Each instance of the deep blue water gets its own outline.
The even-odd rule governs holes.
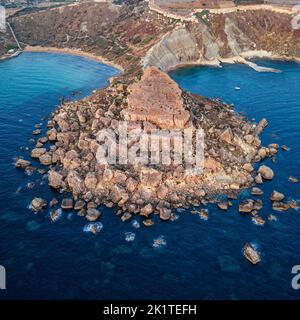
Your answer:
[[[6,61],[0,64],[0,145],[1,151],[0,174],[0,264],[5,266],[7,274],[7,290],[0,291],[0,298],[51,299],[159,299],[271,299],[299,299],[300,292],[291,288],[291,267],[300,263],[300,211],[293,210],[277,214],[278,220],[260,227],[253,224],[249,216],[239,214],[236,209],[237,202],[228,212],[221,212],[214,206],[209,206],[209,220],[205,221],[187,211],[179,213],[178,221],[164,223],[156,219],[154,227],[134,229],[129,221],[123,224],[112,209],[101,208],[103,229],[97,236],[82,231],[86,219],[66,212],[57,223],[50,222],[48,210],[36,215],[27,208],[33,196],[42,196],[49,200],[56,194],[49,189],[45,180],[37,173],[29,176],[15,169],[13,163],[16,156],[29,157],[29,150],[19,150],[23,146],[30,146],[28,141],[36,124],[57,105],[60,96],[79,90],[85,96],[94,89],[106,85],[106,79],[117,73],[115,69],[78,57],[40,53],[26,53],[14,60]],[[172,76],[186,89],[209,96],[222,96],[226,101],[236,103],[237,109],[258,120],[262,117],[268,117],[269,125],[263,135],[263,143],[275,142],[288,145],[292,150],[278,155],[276,164],[271,164],[275,171],[276,179],[263,185],[265,206],[261,214],[265,219],[272,210],[267,197],[274,187],[293,199],[300,199],[300,186],[291,184],[287,179],[290,174],[300,177],[299,155],[300,135],[298,124],[300,117],[300,66],[294,63],[262,62],[280,69],[282,73],[258,73],[242,65],[227,66],[222,69],[208,68],[192,68],[173,72]],[[247,242],[255,242],[262,254],[262,262],[254,268],[242,257],[242,247]],[[163,234],[168,244],[163,249],[152,248],[153,239]],[[125,242],[124,233],[129,231],[137,233],[134,242]],[[36,181],[36,188],[28,190],[26,186],[29,181]],[[240,92],[233,89],[237,85],[241,87]],[[240,197],[248,197],[247,190]],[[271,138],[270,133],[275,133],[277,137]]]

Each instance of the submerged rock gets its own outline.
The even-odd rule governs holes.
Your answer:
[[[53,197],[50,202],[49,204],[51,208],[56,206],[58,204],[58,200],[54,197]]]
[[[25,168],[31,165],[31,162],[20,158],[20,159],[17,160],[15,164],[15,167],[18,168]]]
[[[43,208],[47,206],[47,201],[41,198],[36,197],[36,198],[33,199],[31,203],[31,207],[34,211],[38,212],[42,210]]]
[[[165,247],[167,243],[164,237],[165,236],[159,236],[158,238],[154,239],[152,246],[155,248],[160,248]]]
[[[289,181],[293,183],[297,183],[298,181],[298,179],[296,177],[292,176],[290,176],[289,179]]]
[[[93,223],[89,223],[84,226],[83,229],[84,232],[90,232],[94,234],[95,235],[99,233],[103,228],[103,224],[100,222],[97,222]]]
[[[131,242],[135,240],[135,235],[136,237],[135,233],[129,232],[125,232],[125,239],[127,242]]]
[[[138,229],[136,228],[140,228],[140,224],[137,220],[133,220],[132,223],[132,227]]]
[[[62,215],[62,210],[60,209],[56,209],[58,210],[52,211],[50,213],[50,217],[53,222],[57,221]]]
[[[244,257],[254,265],[258,264],[261,260],[259,252],[255,250],[255,248],[250,244],[246,244],[243,250]]]
[[[262,226],[265,224],[265,220],[261,217],[257,215],[256,215],[251,218],[254,224]]]
[[[232,256],[226,255],[218,257],[218,261],[221,271],[226,272],[238,272],[240,271],[240,267],[237,260]]]
[[[203,220],[208,220],[209,216],[208,210],[206,209],[201,209],[199,213],[200,218]]]

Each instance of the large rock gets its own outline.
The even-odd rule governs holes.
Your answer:
[[[290,207],[290,205],[286,203],[277,201],[274,201],[272,205],[272,209],[276,211],[287,211]]]
[[[32,209],[37,212],[42,210],[43,208],[47,206],[47,201],[41,198],[37,197],[32,200],[31,205]]]
[[[101,214],[97,209],[93,208],[92,209],[88,209],[86,215],[86,219],[91,222],[95,221],[99,218]]]
[[[254,195],[258,196],[263,194],[263,190],[261,190],[261,189],[257,187],[253,187],[251,191],[251,194]]]
[[[71,198],[64,198],[62,201],[61,205],[62,209],[67,210],[69,210],[73,209],[73,199]]]
[[[221,141],[225,142],[229,144],[232,142],[234,136],[233,135],[231,128],[228,128],[226,129],[221,133],[219,137]]]
[[[57,172],[53,170],[50,170],[48,174],[48,180],[49,186],[50,186],[55,189],[62,187],[63,183],[63,176]]]
[[[258,264],[261,260],[260,255],[251,244],[246,244],[243,251],[245,258],[249,261],[254,265]]]
[[[246,213],[250,213],[253,209],[254,204],[254,200],[250,199],[248,199],[244,201],[239,205],[239,212]]]
[[[67,181],[70,189],[74,195],[80,195],[84,190],[84,185],[83,181],[80,177],[78,173],[75,171],[70,171],[67,177]]]
[[[34,158],[38,159],[39,158],[45,153],[46,153],[46,149],[44,148],[36,148],[32,150],[31,153],[31,157]]]
[[[171,217],[171,210],[166,208],[160,208],[159,211],[159,216],[161,220],[166,221],[170,219]]]
[[[94,190],[96,188],[97,184],[97,182],[98,182],[96,177],[94,173],[88,173],[85,178],[84,185],[85,183],[86,188],[91,189],[89,190]]]
[[[283,200],[285,198],[284,194],[281,193],[275,190],[274,190],[271,195],[271,201],[278,201],[278,202]]]
[[[50,165],[52,162],[52,156],[48,153],[44,153],[46,154],[41,155],[39,158],[40,163],[43,165]]]
[[[181,96],[181,90],[175,81],[174,81],[165,73],[154,67],[147,67],[140,81],[132,84],[128,88],[129,93],[128,100],[128,108],[123,110],[122,113],[125,119],[129,121],[148,121],[162,128],[169,129],[175,129],[173,128],[183,129],[190,117],[189,111],[185,110]]]
[[[272,180],[274,176],[274,173],[272,169],[265,165],[263,165],[259,167],[258,172],[264,179],[268,180]]]
[[[25,168],[31,165],[31,162],[23,159],[18,159],[15,164],[15,167],[18,168]]]

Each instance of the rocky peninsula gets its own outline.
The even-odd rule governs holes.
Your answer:
[[[209,14],[206,20],[198,19],[187,21],[168,17],[150,9],[146,1],[126,1],[122,6],[106,3],[85,3],[11,17],[10,21],[20,42],[24,45],[73,49],[95,55],[122,67],[123,73],[111,80],[107,88],[95,92],[89,97],[79,101],[62,103],[53,113],[47,124],[47,136],[38,138],[30,156],[48,167],[48,180],[51,187],[61,192],[70,191],[75,199],[64,199],[63,209],[75,208],[90,221],[95,221],[101,216],[97,208],[101,203],[109,207],[117,206],[123,222],[138,214],[144,217],[143,223],[147,226],[153,225],[152,214],[158,214],[162,220],[173,220],[173,208],[205,205],[209,202],[215,202],[218,194],[227,194],[228,199],[218,206],[225,211],[240,190],[273,178],[274,171],[261,163],[258,170],[254,170],[253,164],[262,162],[267,157],[274,159],[279,147],[275,143],[263,148],[259,136],[268,122],[264,118],[258,123],[253,123],[238,113],[230,106],[218,100],[211,100],[182,90],[166,73],[168,69],[188,64],[218,64],[223,61],[245,61],[245,57],[258,54],[262,56],[299,59],[300,55],[300,31],[292,29],[290,21],[294,13],[260,10]],[[97,136],[100,129],[111,129],[118,138],[118,123],[127,120],[130,130],[141,128],[145,130],[183,130],[189,127],[204,130],[204,166],[201,174],[187,176],[183,165],[127,165],[100,164],[97,160],[98,143]],[[257,212],[262,208],[262,203],[250,199],[240,205],[240,212],[251,213],[258,221]],[[34,199],[33,206],[37,212],[45,206],[43,199]],[[16,165],[30,171],[31,163],[20,159]],[[285,210],[291,206],[276,200],[277,208]],[[44,146],[48,141],[52,142],[49,149]],[[139,136],[131,145],[139,144]]]

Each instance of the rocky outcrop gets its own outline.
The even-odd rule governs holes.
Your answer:
[[[176,83],[166,74],[153,67],[148,67],[145,71],[140,81],[133,84],[128,87],[128,107],[122,111],[125,120],[132,121],[147,121],[161,128],[172,129],[183,129],[190,118],[190,114],[184,107],[180,89]]]
[[[181,28],[171,32],[167,34],[155,45],[149,50],[144,59],[143,63],[145,67],[151,65],[155,66],[161,69],[161,70],[165,70],[178,65],[188,63],[191,61],[198,61],[200,58],[200,54],[195,37],[185,28]]]
[[[60,106],[47,125],[57,132],[50,151],[37,149],[34,153],[42,161],[41,156],[49,154],[57,158],[48,175],[49,185],[55,189],[71,191],[76,201],[75,208],[90,221],[94,221],[100,217],[96,209],[101,203],[109,207],[116,205],[125,213],[120,217],[124,222],[136,214],[140,214],[145,220],[145,225],[152,225],[151,215],[156,212],[163,221],[173,220],[172,208],[203,204],[213,200],[216,193],[233,193],[252,184],[254,171],[252,164],[261,148],[260,141],[257,134],[257,126],[234,112],[231,107],[216,100],[211,100],[182,91],[175,82],[171,80],[167,74],[154,67],[147,67],[141,77],[128,84],[117,82],[85,99],[77,102],[69,102]],[[127,120],[128,133],[137,128],[148,134],[154,128],[158,134],[154,137],[161,139],[161,128],[167,133],[174,129],[182,133],[186,127],[203,130],[205,135],[203,167],[199,173],[193,174],[186,170],[185,163],[176,163],[172,161],[166,165],[159,162],[154,165],[150,162],[118,163],[99,163],[99,148],[98,133],[100,129],[109,129],[117,137],[120,133],[118,120]],[[115,141],[117,160],[124,149],[135,147],[137,151],[143,135],[139,134],[128,145]],[[247,204],[243,204],[240,211],[249,212],[261,209],[261,203],[252,200]],[[63,199],[62,209],[73,209],[72,199]],[[157,150],[160,160],[164,150],[160,146]],[[226,202],[219,208],[226,209],[232,203]],[[195,149],[191,149],[190,156],[194,156]]]

